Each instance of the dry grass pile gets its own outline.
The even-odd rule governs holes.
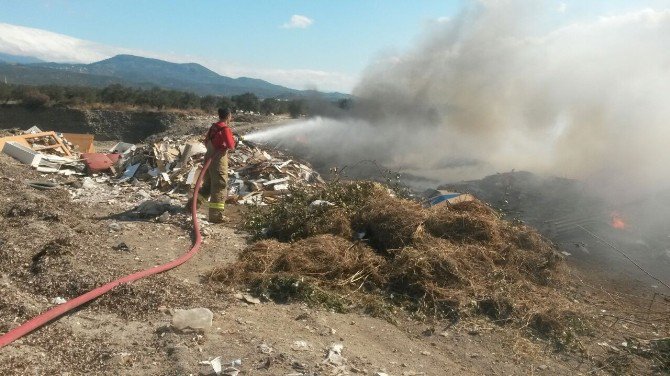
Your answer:
[[[224,268],[216,268],[210,275],[211,280],[233,285],[244,284],[251,287],[256,293],[280,302],[287,302],[298,300],[321,304],[342,311],[346,302],[335,294],[345,292],[354,286],[368,290],[386,284],[382,268],[385,264],[384,258],[376,254],[369,248],[359,243],[353,243],[341,237],[330,235],[318,235],[289,244],[271,240],[260,241],[249,247],[240,254],[238,261]]]
[[[561,259],[550,244],[532,229],[503,220],[497,212],[479,201],[425,208],[414,202],[394,197],[379,184],[373,184],[357,190],[356,205],[337,204],[320,213],[328,219],[318,218],[311,223],[309,232],[294,232],[297,227],[292,224],[283,225],[276,217],[278,208],[287,207],[285,202],[261,215],[254,213],[257,224],[273,228],[266,234],[276,239],[259,241],[244,251],[233,265],[214,269],[210,279],[235,286],[249,286],[258,293],[280,301],[298,299],[313,302],[330,301],[333,296],[348,297],[341,305],[356,304],[356,297],[371,296],[416,313],[459,320],[465,317],[484,315],[499,323],[510,323],[535,329],[535,333],[561,340],[564,346],[570,344],[573,330],[584,325],[577,318],[575,304],[559,291],[564,273]],[[339,212],[337,230],[333,232],[335,217],[328,213]],[[312,196],[300,200],[308,207]],[[352,238],[350,234],[362,235],[362,239]],[[288,199],[293,206],[296,199]],[[311,210],[303,207],[298,212]]]

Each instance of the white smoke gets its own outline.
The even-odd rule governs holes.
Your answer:
[[[355,91],[367,125],[356,124],[356,138],[343,138],[340,127],[329,126],[319,129],[320,138],[328,140],[330,145],[317,145],[326,150],[334,144],[346,144],[346,150],[357,158],[362,155],[411,170],[421,170],[442,181],[482,177],[485,173],[522,169],[587,180],[621,196],[669,186],[670,178],[666,165],[670,159],[670,99],[670,10],[643,9],[635,12],[598,18],[588,23],[577,23],[550,28],[549,20],[556,7],[544,2],[519,0],[475,2],[458,16],[438,24],[420,45],[402,55],[370,66]],[[463,161],[479,161],[475,166],[464,166]]]

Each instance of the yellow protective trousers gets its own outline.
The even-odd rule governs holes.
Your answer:
[[[203,184],[200,193],[204,198],[209,196],[209,221],[216,223],[223,221],[223,215],[228,189],[228,160],[227,151],[214,154],[211,164],[205,176]]]

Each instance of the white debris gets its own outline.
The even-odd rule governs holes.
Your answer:
[[[87,189],[94,189],[98,186],[97,185],[93,180],[91,177],[84,177],[82,180],[82,188]]]
[[[56,297],[52,299],[51,298],[51,303],[54,304],[59,304],[57,305],[63,304],[67,302],[67,300],[61,297]]]
[[[310,203],[310,207],[329,206],[335,206],[335,204],[331,202],[324,200],[319,200],[316,200]]]
[[[271,346],[270,346],[264,343],[262,343],[259,347],[260,352],[264,354],[269,354],[275,351],[274,350]]]
[[[339,366],[343,365],[347,360],[342,356],[343,344],[337,343],[333,343],[327,351],[326,357],[323,362],[330,364],[334,366]]]
[[[306,341],[302,340],[296,340],[298,341],[294,341],[291,347],[292,350],[297,351],[308,351],[310,348],[309,344]]]
[[[217,357],[207,361],[202,361],[198,364],[202,367],[200,367],[200,375],[210,376],[211,375],[220,375],[222,371],[222,366],[221,357]]]
[[[193,330],[202,330],[211,327],[213,318],[213,312],[206,308],[195,308],[190,310],[178,309],[174,310],[172,318],[172,326],[181,331],[190,329]]]

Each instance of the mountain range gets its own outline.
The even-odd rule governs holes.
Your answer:
[[[89,64],[75,64],[44,62],[32,57],[9,55],[0,53],[0,79],[7,83],[37,85],[51,84],[102,87],[112,84],[117,84],[145,88],[158,87],[175,90],[193,92],[200,95],[220,95],[231,96],[251,92],[262,98],[272,97],[281,98],[290,98],[304,96],[320,95],[328,99],[348,98],[350,95],[339,93],[320,93],[313,90],[298,90],[278,85],[259,79],[245,77],[233,78],[223,76],[201,65],[194,63],[174,63],[161,60],[130,55],[119,55]]]

